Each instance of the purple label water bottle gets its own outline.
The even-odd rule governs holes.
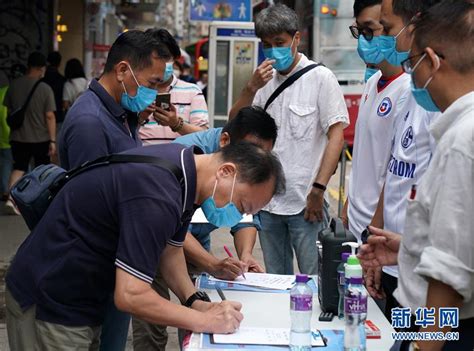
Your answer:
[[[366,345],[365,324],[367,313],[367,293],[363,285],[363,279],[358,277],[354,278],[349,278],[347,287],[345,293],[344,302],[345,322],[344,345],[344,351],[366,351]]]
[[[295,351],[311,351],[311,328],[312,306],[312,302],[313,292],[307,283],[309,279],[307,275],[300,274],[296,276],[296,284],[292,289],[290,293],[290,310],[291,322],[290,345],[290,350]]]

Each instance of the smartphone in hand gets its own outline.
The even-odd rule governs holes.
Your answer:
[[[171,105],[170,98],[170,93],[161,93],[157,94],[155,102],[156,102],[156,106],[168,111],[170,111],[171,110],[170,105]]]

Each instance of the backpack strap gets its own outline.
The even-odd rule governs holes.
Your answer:
[[[77,167],[71,170],[66,172],[64,177],[49,186],[50,192],[55,195],[65,184],[73,178],[86,171],[97,167],[120,163],[146,163],[155,165],[169,170],[181,184],[184,182],[184,178],[183,171],[176,165],[170,161],[159,157],[142,155],[113,154],[109,154],[92,161],[88,161]]]
[[[183,177],[183,173],[181,169],[175,164],[168,160],[159,157],[142,155],[114,154],[104,156],[92,161],[88,161],[76,168],[67,172],[66,178],[69,180],[83,172],[95,167],[107,165],[111,164],[124,163],[144,163],[153,164],[160,167],[167,169],[173,173],[178,180],[181,180]]]
[[[267,109],[270,105],[284,90],[290,86],[297,80],[306,73],[319,66],[325,66],[321,63],[316,63],[318,64],[312,64],[305,67],[297,72],[293,74],[288,78],[280,85],[278,87],[272,94],[267,101],[265,105],[264,110],[266,111]]]
[[[30,92],[29,93],[26,100],[25,101],[22,107],[23,110],[26,110],[27,107],[36,89],[42,81],[42,79],[39,79],[34,85]]]

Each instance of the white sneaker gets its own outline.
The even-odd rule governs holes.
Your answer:
[[[21,215],[18,209],[14,203],[11,199],[8,199],[5,203],[5,210],[6,214],[11,215]]]

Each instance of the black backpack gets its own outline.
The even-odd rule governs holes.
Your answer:
[[[10,193],[14,201],[30,230],[33,230],[43,216],[53,199],[69,180],[90,169],[117,163],[149,163],[170,170],[181,183],[183,180],[183,172],[178,166],[167,160],[158,157],[141,155],[113,154],[107,156],[101,157],[93,161],[89,161],[78,167],[72,170],[68,171],[54,164],[42,165],[38,166],[31,172],[23,176],[12,188]]]

